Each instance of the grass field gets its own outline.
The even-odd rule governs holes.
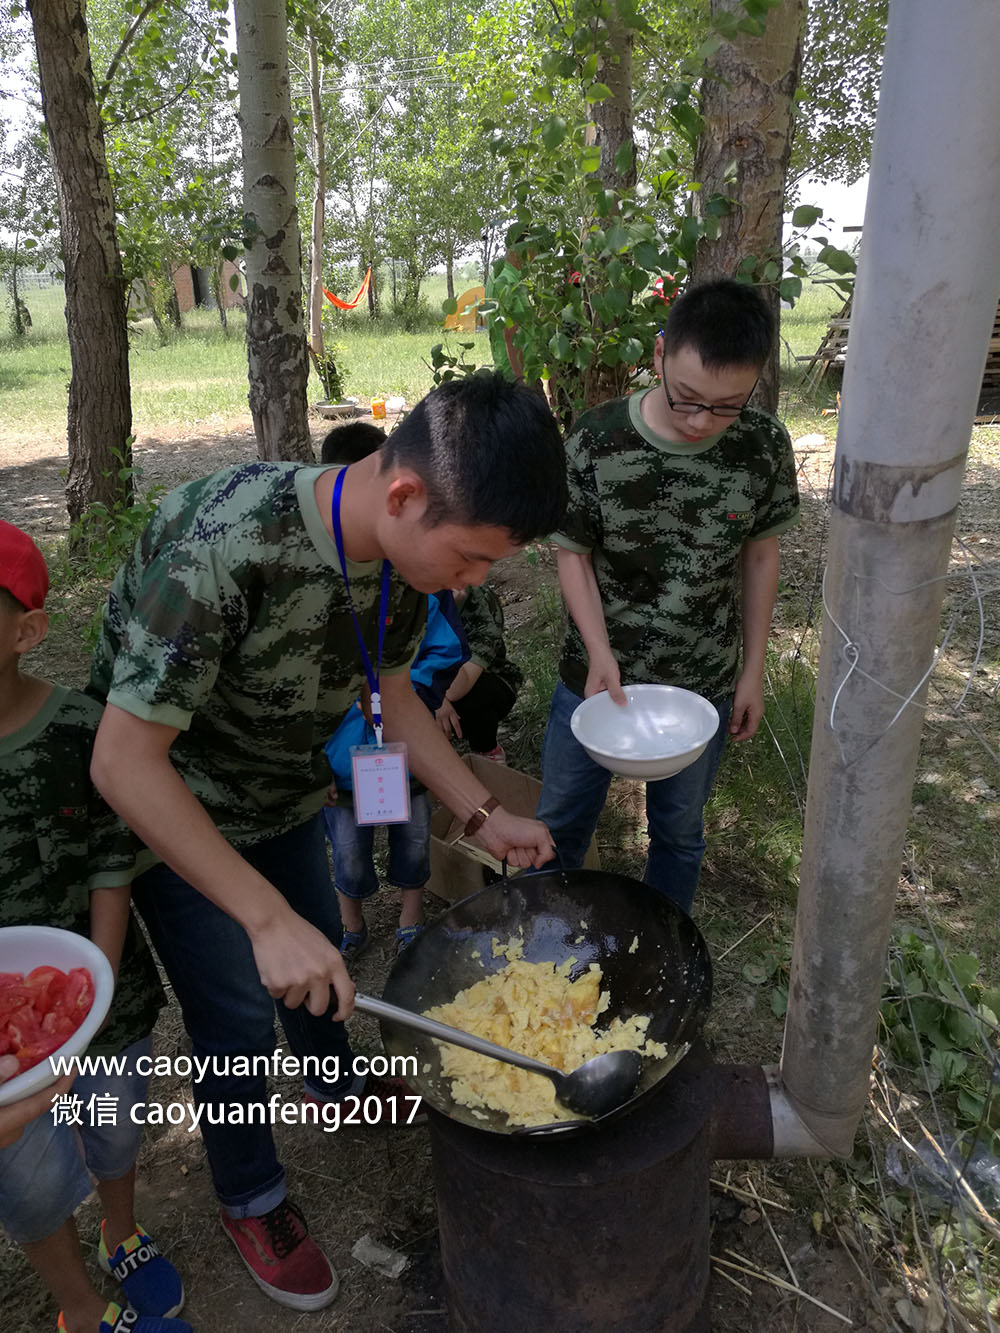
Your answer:
[[[134,429],[136,433],[187,426],[194,428],[231,419],[247,410],[247,376],[243,313],[230,311],[228,333],[222,329],[215,311],[197,310],[183,315],[183,329],[161,342],[150,320],[139,320],[132,328],[130,364]],[[26,292],[33,325],[23,342],[0,337],[0,433],[16,431],[36,436],[60,433],[64,428],[70,365],[61,286]],[[431,345],[444,339],[443,318],[431,314],[420,331],[386,333],[359,311],[339,317],[330,339],[343,345],[346,392],[364,399],[401,395],[414,402],[432,385],[428,362]],[[827,287],[811,286],[793,310],[783,312],[783,335],[795,356],[816,348],[829,313],[838,303]],[[429,312],[438,311],[445,296],[445,278],[434,274],[426,284],[425,296]],[[478,333],[471,361],[484,364],[491,360],[487,336]],[[791,386],[801,375],[785,350],[784,377]],[[310,400],[324,397],[314,373],[310,381]],[[0,299],[0,329],[7,330],[8,306]]]

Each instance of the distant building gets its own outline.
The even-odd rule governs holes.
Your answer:
[[[197,307],[212,309],[217,307],[216,295],[213,289],[211,270],[207,267],[196,266],[189,263],[180,265],[173,271],[173,281],[180,313],[185,313]],[[245,279],[235,263],[229,260],[223,260],[221,286],[224,309],[243,308],[245,304]],[[233,289],[230,280],[234,274],[238,280],[238,285]]]

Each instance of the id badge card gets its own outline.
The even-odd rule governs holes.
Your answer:
[[[409,822],[410,816],[410,795],[406,745],[402,742],[390,742],[379,747],[372,745],[351,746],[350,750],[352,767],[355,817],[358,825],[373,825]]]

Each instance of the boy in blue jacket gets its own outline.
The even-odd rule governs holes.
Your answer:
[[[344,929],[340,949],[348,963],[359,956],[371,943],[363,912],[363,901],[378,892],[378,880],[372,858],[376,825],[358,825],[354,813],[351,747],[375,743],[375,731],[363,714],[359,703],[349,712],[325,747],[333,778],[324,814],[325,829],[333,852],[334,877]],[[430,800],[425,787],[411,777],[409,822],[386,825],[388,846],[388,883],[401,891],[402,901],[396,936],[397,954],[415,940],[423,930],[423,891],[430,874]],[[459,669],[471,655],[452,592],[445,590],[428,597],[427,627],[410,668],[414,690],[432,713],[437,713]],[[321,462],[348,465],[375,451],[386,438],[382,430],[361,421],[333,429],[322,443]]]

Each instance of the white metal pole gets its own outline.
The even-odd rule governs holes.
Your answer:
[[[867,208],[839,420],[833,506],[799,902],[782,1061],[771,1081],[776,1155],[849,1153],[867,1094],[879,1002],[921,733],[927,673],[933,658],[954,523],[989,336],[1000,292],[1000,2],[993,0],[891,0]]]

